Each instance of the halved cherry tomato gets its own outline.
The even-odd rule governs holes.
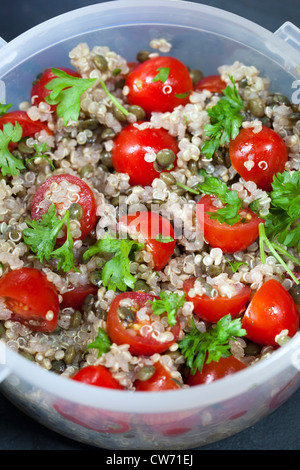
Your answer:
[[[295,304],[292,298],[280,282],[274,279],[270,279],[262,285],[253,297],[246,311],[243,316],[242,322],[242,326],[247,332],[247,336],[250,340],[263,345],[278,347],[278,343],[275,340],[276,336],[284,330],[288,330],[288,336],[293,337],[297,332],[299,328],[299,315]]]
[[[15,125],[15,122],[18,122],[22,128],[22,138],[29,137],[34,137],[35,134],[44,130],[51,136],[52,132],[49,128],[47,124],[39,120],[35,121],[31,120],[26,111],[18,110],[14,110],[16,111],[11,111],[7,113],[0,117],[0,129],[2,130],[4,125],[8,123]],[[17,147],[17,144],[13,145]]]
[[[209,363],[205,363],[201,373],[198,369],[194,375],[190,374],[189,375],[186,381],[188,385],[193,386],[204,384],[208,384],[232,374],[242,370],[246,369],[246,365],[233,356],[229,356],[227,357],[221,357],[218,362],[214,361]]]
[[[36,220],[40,219],[43,214],[47,212],[52,202],[54,202],[57,212],[63,216],[66,210],[74,203],[78,203],[81,207],[83,211],[82,217],[80,219],[81,239],[85,238],[91,231],[95,227],[97,218],[96,213],[96,202],[92,191],[88,185],[82,180],[75,176],[67,174],[56,175],[49,178],[39,187],[33,199],[31,213],[32,219]],[[58,185],[66,190],[62,190],[60,198],[56,196]],[[58,244],[64,241],[64,237],[61,237],[57,239]],[[71,187],[75,190],[71,191]]]
[[[72,378],[73,380],[100,387],[115,389],[123,389],[119,382],[114,378],[108,369],[101,365],[92,365],[84,367],[77,372]]]
[[[56,327],[59,310],[59,298],[55,286],[47,280],[46,275],[40,271],[34,268],[21,268],[9,272],[0,279],[0,297],[4,300],[7,307],[13,312],[11,318],[13,321],[17,321],[24,324],[32,330],[36,331],[49,332],[53,331]]]
[[[194,88],[196,90],[204,90],[204,89],[208,90],[212,93],[222,93],[222,91],[226,88],[227,84],[223,81],[219,75],[209,75],[211,76],[206,76],[201,79],[201,80],[197,82]]]
[[[147,60],[134,69],[128,76],[126,82],[129,92],[127,96],[128,102],[132,105],[137,105],[143,108],[147,115],[153,112],[165,112],[172,111],[176,106],[188,104],[189,99],[189,95],[193,88],[192,81],[187,67],[180,61],[173,57],[165,57],[161,56]]]
[[[118,315],[118,311],[121,301],[127,299],[133,301],[137,311],[148,304],[148,301],[153,301],[156,297],[154,295],[141,292],[126,292],[118,295],[113,301],[110,308],[107,319],[107,332],[112,342],[113,342],[119,345],[124,344],[129,344],[129,351],[135,355],[151,355],[155,353],[161,353],[169,349],[169,348],[176,340],[180,331],[180,323],[178,317],[175,326],[171,327],[170,331],[173,335],[173,339],[164,342],[157,340],[153,333],[151,320],[144,320],[142,321],[138,319],[126,325]],[[144,325],[143,336],[141,333],[141,329]]]
[[[170,170],[164,169],[161,171],[169,171],[176,166],[176,156],[179,150],[176,139],[172,136],[164,129],[147,128],[142,130],[132,123],[121,130],[114,140],[112,152],[112,161],[115,171],[128,174],[130,178],[130,185],[140,185],[145,186],[150,185],[155,178],[159,178],[160,172],[155,169],[153,163],[145,160],[145,155],[149,153],[157,154],[160,150],[168,149],[175,153],[175,159]],[[139,126],[143,122],[138,122]]]
[[[186,294],[186,299],[194,304],[194,313],[203,320],[215,323],[219,321],[224,315],[230,314],[233,319],[243,311],[250,297],[251,291],[250,287],[244,285],[236,284],[236,293],[231,297],[218,295],[216,298],[212,298],[204,294],[202,295],[197,295],[193,297],[189,297],[189,292],[194,286],[196,278],[190,278],[183,283],[183,289]]]
[[[83,302],[88,295],[96,295],[98,290],[96,286],[92,285],[82,285],[72,288],[74,289],[69,290],[62,294],[63,299],[61,304],[61,308],[65,308],[69,307],[73,308],[77,310],[81,310]]]
[[[47,90],[45,87],[49,82],[58,77],[52,73],[51,69],[45,69],[40,78],[36,80],[31,90],[31,102],[33,106],[38,106],[40,102],[44,102],[46,97],[51,93],[51,90]],[[74,70],[67,68],[58,68],[61,70],[72,76],[77,77],[81,76]],[[57,105],[51,105],[50,107],[52,111],[56,110]]]
[[[221,248],[224,252],[231,253],[244,250],[253,243],[258,237],[258,229],[259,223],[263,222],[250,208],[244,208],[239,211],[239,213],[241,220],[232,225],[221,223],[217,220],[211,219],[209,214],[206,212],[216,212],[219,208],[213,204],[215,197],[210,195],[202,196],[197,205],[196,214],[197,212],[197,218],[200,228],[204,233],[204,239],[213,247]]]
[[[241,129],[237,137],[230,142],[229,147],[230,160],[234,168],[245,181],[251,180],[255,182],[258,188],[268,191],[272,189],[271,184],[273,179],[273,175],[283,172],[288,158],[288,150],[284,141],[273,129],[263,126],[261,132],[254,133],[252,129]]]
[[[119,219],[119,226],[122,231],[122,226],[127,226],[129,235],[131,227],[134,231],[142,235],[145,240],[147,247],[152,254],[155,269],[159,271],[166,265],[172,255],[173,254],[176,242],[174,229],[168,220],[155,212],[149,211],[144,211],[124,216]],[[168,238],[172,240],[168,242],[164,242]]]
[[[160,391],[169,390],[180,389],[181,387],[172,377],[170,373],[166,370],[160,362],[154,363],[155,371],[152,377],[144,381],[140,380],[135,380],[134,385],[136,391]]]

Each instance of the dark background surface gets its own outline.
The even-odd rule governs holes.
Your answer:
[[[203,446],[200,450],[300,450],[300,389],[291,399],[270,415],[254,425],[236,435],[213,444]],[[39,424],[17,409],[0,394],[0,450],[98,450],[93,447],[87,446],[61,436]],[[5,3],[1,0],[0,29],[0,35],[7,43],[23,32],[40,23],[70,10],[102,2],[82,0],[11,0]],[[195,1],[195,3],[202,3],[229,11],[248,19],[274,32],[286,21],[290,21],[300,28],[300,17],[299,0],[261,0],[257,2],[250,0],[211,0],[205,2]]]

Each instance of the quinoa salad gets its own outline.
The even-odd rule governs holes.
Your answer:
[[[0,104],[0,338],[8,347],[52,373],[97,386],[134,391],[158,391],[187,388],[211,382],[254,365],[284,345],[298,332],[300,296],[300,233],[299,228],[300,108],[280,93],[269,92],[271,77],[263,77],[254,65],[238,62],[220,66],[214,75],[206,76],[204,71],[191,69],[172,55],[172,46],[163,38],[151,40],[148,50],[137,51],[136,62],[130,62],[108,47],[79,43],[69,54],[70,62],[64,69],[52,64],[33,81],[32,88],[24,93],[31,96],[14,111],[9,104]]]

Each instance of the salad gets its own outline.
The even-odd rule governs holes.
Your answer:
[[[300,285],[299,170],[300,108],[280,93],[269,93],[269,78],[261,77],[256,67],[238,62],[220,66],[216,75],[206,76],[171,55],[171,45],[165,39],[154,39],[147,50],[138,51],[135,62],[130,62],[105,46],[90,47],[82,42],[70,52],[70,68],[57,68],[52,64],[35,78],[27,100],[15,111],[10,104],[0,104],[0,338],[7,346],[51,372],[95,386],[132,391],[159,391],[185,388],[208,383],[252,366],[289,341],[299,330]]]

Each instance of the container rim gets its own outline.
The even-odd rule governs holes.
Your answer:
[[[5,380],[9,380],[9,374],[14,374],[35,386],[63,399],[88,406],[103,409],[104,403],[106,409],[116,411],[140,413],[149,413],[174,412],[174,410],[188,410],[212,404],[217,401],[229,399],[237,396],[253,387],[265,382],[285,369],[292,366],[291,355],[300,347],[300,333],[297,333],[288,344],[275,351],[269,358],[254,365],[236,374],[204,386],[198,386],[182,390],[159,392],[133,392],[103,389],[86,385],[52,373],[30,362],[5,346],[6,362],[0,366],[9,372]],[[211,6],[180,0],[143,0],[142,5],[140,0],[117,0],[83,7],[52,18],[30,29],[8,43],[0,51],[1,65],[0,70],[9,71],[18,51],[22,51],[24,44],[32,41],[33,37],[40,37],[32,46],[32,54],[39,52],[45,48],[45,38],[52,27],[56,29],[63,25],[61,34],[65,34],[67,25],[75,18],[81,18],[83,23],[86,15],[108,12],[112,15],[116,11],[138,9],[145,11],[149,8],[153,9],[154,2],[159,2],[159,7],[175,10],[185,18],[184,12],[188,12],[191,17],[206,13],[214,17],[216,21],[228,22],[227,28],[228,32],[234,26],[236,30],[245,32],[243,38],[251,39],[248,47],[256,48],[256,36],[280,49],[282,61],[287,57],[296,63],[298,56],[295,49],[266,29],[250,21],[232,13]],[[146,22],[164,24],[171,19],[162,17],[161,12],[154,12],[155,19],[150,18]],[[110,26],[119,26],[124,24],[120,21]],[[18,63],[22,62],[22,53],[18,57]],[[64,38],[59,36],[56,42],[61,42]],[[238,42],[243,42],[240,37]],[[107,21],[111,21],[110,15]],[[104,25],[100,23],[99,28]]]

